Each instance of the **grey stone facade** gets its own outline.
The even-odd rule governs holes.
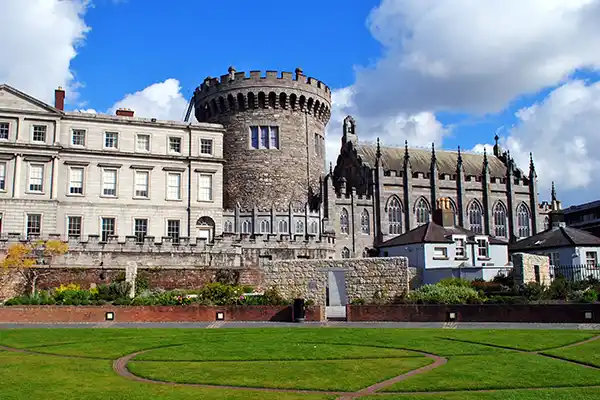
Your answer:
[[[224,197],[225,207],[232,209],[238,205],[246,210],[255,207],[266,209],[274,208],[285,209],[291,204],[297,208],[303,208],[307,202],[317,211],[320,182],[325,170],[325,127],[330,118],[331,100],[330,89],[322,82],[305,76],[299,68],[294,76],[289,72],[284,72],[279,76],[275,71],[267,71],[264,77],[260,71],[252,71],[249,76],[230,67],[228,75],[224,75],[219,79],[207,78],[194,94],[197,121],[222,124],[226,130],[224,137],[224,157],[227,161],[224,168]],[[262,135],[262,128],[268,130],[265,144]],[[253,129],[258,129],[258,137],[253,138]]]
[[[349,301],[356,299],[362,299],[368,302],[375,300],[389,301],[408,292],[410,288],[410,282],[415,276],[415,269],[409,268],[406,258],[402,257],[353,259],[343,260],[293,260],[267,261],[261,264],[261,269],[265,287],[274,287],[280,290],[285,297],[292,298],[298,297],[313,301],[318,305],[325,305],[328,270],[345,270],[346,293]]]
[[[517,285],[528,283],[539,283],[546,286],[550,285],[552,278],[550,272],[550,262],[548,256],[536,255],[524,253],[515,253],[511,255],[513,264],[514,278]]]

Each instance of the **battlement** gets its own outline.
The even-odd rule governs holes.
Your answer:
[[[331,115],[331,92],[330,88],[317,79],[307,77],[302,74],[301,70],[297,69],[295,78],[290,72],[282,72],[279,76],[276,71],[267,71],[265,76],[259,71],[251,71],[249,77],[243,72],[237,72],[230,68],[230,74],[224,75],[220,78],[207,78],[196,90],[194,96],[196,115],[197,121],[204,122],[210,121],[215,117],[222,115],[245,112],[252,109],[285,109],[309,114],[327,124]]]
[[[282,71],[283,72],[268,70],[264,72],[255,70],[248,72],[237,72],[234,68],[230,67],[228,74],[223,75],[219,78],[207,77],[201,85],[195,90],[201,97],[205,96],[233,88],[238,88],[242,86],[248,86],[252,87],[261,86],[270,87],[271,85],[294,88],[300,88],[303,84],[310,91],[323,97],[330,102],[331,94],[331,90],[326,84],[319,80],[311,77],[306,76],[300,68],[296,69],[295,73]]]

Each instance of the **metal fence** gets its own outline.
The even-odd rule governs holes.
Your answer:
[[[550,273],[552,280],[560,276],[561,276],[571,281],[580,281],[584,280],[593,279],[600,280],[600,265],[596,266],[592,265],[581,264],[583,265],[568,265],[556,266],[550,265]]]

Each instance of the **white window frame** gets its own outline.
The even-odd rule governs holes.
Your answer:
[[[120,171],[116,168],[102,168],[102,178],[101,197],[105,197],[114,198],[118,197],[119,185],[119,176],[118,171]],[[105,172],[107,172],[110,171],[114,172],[115,178],[114,187],[115,185],[115,194],[113,195],[109,194],[105,194],[105,184],[108,182],[105,182]]]
[[[214,140],[211,138],[200,138],[199,141],[199,151],[200,155],[207,156],[212,156],[214,153]],[[203,141],[207,141],[210,145],[210,152],[204,152],[203,149]]]
[[[249,148],[254,150],[263,149],[281,149],[281,138],[279,126],[275,125],[250,125],[249,128]],[[262,138],[262,129],[267,127],[267,139],[265,144]],[[253,128],[256,128],[257,132],[257,141],[255,147],[253,140]],[[277,145],[273,147],[273,139],[276,138]]]
[[[109,236],[116,236],[118,235],[118,220],[116,216],[101,216],[99,219],[100,228],[99,226],[100,237],[100,241],[107,241],[109,235],[108,234],[106,240],[103,240],[103,223],[105,219],[110,219],[114,220],[114,224],[113,229],[114,227],[113,234]]]
[[[166,177],[166,189],[165,194],[166,200],[171,201],[181,201],[182,199],[182,193],[181,195],[182,187],[182,173],[180,172],[167,172]],[[178,189],[177,198],[172,198],[171,199],[169,190],[170,184],[169,180],[170,176],[178,176],[179,178]]]
[[[448,251],[447,247],[434,247],[433,252],[433,257],[437,259],[444,258],[442,259],[447,259],[448,257]]]
[[[42,235],[43,231],[43,214],[41,213],[26,213],[25,216],[25,234],[26,238],[29,238],[29,217],[32,216],[39,216],[39,234],[37,234],[38,237]]]
[[[116,150],[120,149],[119,148],[120,137],[119,132],[113,131],[105,131],[103,137],[103,149]],[[114,143],[117,144],[113,147],[112,145],[111,147],[107,146],[107,139],[109,135],[115,135],[115,138]]]
[[[67,195],[70,196],[84,196],[85,194],[85,169],[86,168],[82,167],[73,166],[68,168],[68,174],[69,172],[68,181],[68,190]],[[81,170],[81,193],[72,193],[70,189],[74,188],[72,185],[73,182],[71,178],[71,173],[72,175],[73,170]]]
[[[136,199],[149,199],[150,197],[150,171],[148,170],[143,170],[139,169],[141,170],[134,170],[134,174],[133,179],[134,177],[133,186],[133,198]],[[138,195],[138,174],[144,174],[146,175],[146,179],[145,188],[146,194],[145,196],[141,195]]]
[[[141,218],[134,217],[132,223],[132,235],[136,237],[136,243],[143,243],[148,235],[148,232],[150,224],[150,219],[146,217],[139,217]],[[137,227],[136,222],[136,221],[141,220],[146,221],[145,230],[145,232],[143,236],[143,240],[138,240],[140,239],[137,234],[136,227]]]
[[[34,143],[47,143],[48,137],[48,127],[47,125],[37,124],[33,124],[31,130],[31,142]],[[35,129],[43,126],[44,130],[44,140],[35,140]]]
[[[86,145],[87,135],[87,131],[84,129],[72,129],[71,132],[71,143],[70,141],[71,146],[80,148],[84,148]],[[75,135],[77,133],[83,133],[83,144],[78,144],[74,143]]]
[[[455,244],[455,257],[458,258],[467,258],[466,251],[466,237],[458,236],[459,237],[454,237],[453,240]]]
[[[0,136],[0,140],[4,141],[8,141],[10,138],[10,131],[11,123],[7,121],[0,121],[0,126],[2,125],[6,125],[7,129],[6,132],[6,136],[5,138]],[[1,128],[0,131],[1,133]]]
[[[595,251],[586,251],[586,266],[596,268],[598,265],[598,253]]]
[[[28,168],[28,173],[27,192],[30,193],[43,194],[44,192],[45,184],[44,186],[45,174],[45,164],[35,163],[29,163]],[[32,190],[31,187],[32,173],[32,169],[35,167],[41,167],[41,189],[39,190]]]
[[[480,258],[489,258],[490,249],[489,248],[489,241],[485,238],[476,238],[477,246],[477,257]]]
[[[197,195],[198,197],[198,201],[205,202],[214,202],[214,181],[213,174],[205,173],[198,173],[198,191]],[[201,185],[202,179],[206,177],[209,179],[209,184],[208,191],[209,189],[208,198],[205,198],[203,191],[207,189],[207,188]]]
[[[147,153],[151,152],[151,145],[152,139],[150,134],[146,133],[137,133],[135,139],[135,151],[141,153]],[[146,137],[148,140],[147,145],[148,143],[147,149],[141,149],[137,146],[140,142],[140,137]]]
[[[180,136],[168,136],[167,139],[167,148],[168,154],[181,155],[183,154],[183,150],[184,142],[182,137]],[[175,139],[179,140],[179,151],[172,150],[171,145],[171,139]]]
[[[0,162],[0,192],[6,192],[7,190],[6,188],[7,184],[6,180],[7,170],[7,163],[5,162]]]
[[[83,236],[84,219],[82,215],[67,215],[66,217],[66,221],[65,223],[66,227],[65,231],[67,239],[71,237],[77,237],[81,239]],[[80,234],[78,235],[72,235],[69,233],[70,225],[70,219],[72,218],[80,218]]]

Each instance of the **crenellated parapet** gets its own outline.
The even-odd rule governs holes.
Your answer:
[[[266,71],[265,75],[260,71],[251,71],[249,75],[244,72],[236,72],[230,67],[230,73],[219,78],[208,77],[196,90],[194,95],[197,120],[202,122],[207,121],[219,115],[226,115],[243,112],[254,109],[283,109],[311,114],[326,124],[329,120],[331,113],[331,91],[329,87],[319,80],[304,75],[301,70],[297,69],[295,75],[289,72]]]

